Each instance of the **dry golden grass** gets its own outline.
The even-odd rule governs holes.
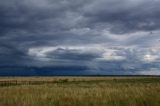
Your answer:
[[[14,77],[7,78],[9,77],[2,77],[4,78],[0,78],[0,81],[8,80],[9,81],[15,80],[20,81],[53,81],[52,83],[32,84],[20,84],[14,85],[0,86],[0,106],[160,106],[160,78],[156,77],[16,77],[12,78]]]
[[[100,80],[106,80],[121,79],[138,79],[149,78],[144,76],[145,77],[138,77],[134,76],[128,77],[117,77],[119,76],[115,77],[117,76],[113,77],[104,77],[106,76],[102,77],[95,77],[97,76],[93,77],[86,77],[88,76],[84,77],[80,77],[82,76],[76,77],[77,76],[73,77],[75,76],[70,77],[66,76],[60,77],[62,76],[47,77],[40,77],[36,76],[38,77],[0,77],[0,81],[16,81],[14,80],[19,81],[57,81],[61,80],[66,79],[69,81],[85,81]],[[154,77],[148,77],[151,78],[156,78]]]

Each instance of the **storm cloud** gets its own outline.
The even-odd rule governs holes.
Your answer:
[[[5,70],[4,67],[34,67],[38,68],[49,67],[56,73],[58,69],[55,67],[60,67],[64,70],[66,69],[68,73],[87,74],[150,74],[159,75],[160,63],[160,12],[160,0],[77,0],[79,1],[71,0],[25,0],[21,1],[17,0],[1,0],[0,3],[0,67],[2,67],[0,71]]]

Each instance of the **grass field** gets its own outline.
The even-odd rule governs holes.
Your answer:
[[[0,106],[160,106],[160,77],[0,77]]]

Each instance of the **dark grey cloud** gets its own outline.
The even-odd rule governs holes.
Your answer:
[[[78,67],[84,67],[85,72],[97,74],[120,74],[118,73],[127,74],[144,74],[146,69],[146,73],[151,74],[159,72],[159,65],[160,59],[159,48],[160,44],[159,40],[160,28],[160,20],[159,22],[160,14],[160,1],[156,0],[86,0],[81,0],[77,1],[71,0],[25,0],[21,1],[17,0],[8,1],[10,0],[1,1],[0,2],[0,67],[9,66],[46,67],[52,67],[54,70],[56,66],[62,67],[77,67],[73,68],[78,70]]]
[[[110,27],[110,31],[113,33],[120,33],[134,32],[139,30],[150,31],[154,30],[159,29],[160,25],[159,20],[160,17],[159,12],[159,6],[160,2],[156,0],[141,0],[137,1],[129,0],[121,0],[123,1],[115,0],[101,0],[99,1],[95,1],[95,3],[91,4],[87,7],[85,9],[85,16],[89,18],[90,18],[91,23],[94,23],[93,26],[97,24],[108,24],[112,27]]]
[[[67,59],[72,60],[79,61],[79,60],[83,61],[81,60],[87,61],[85,60],[90,61],[93,59],[97,58],[101,56],[102,55],[98,54],[91,52],[92,53],[88,52],[82,52],[79,50],[73,50],[75,49],[71,50],[60,48],[59,48],[54,51],[47,54],[47,57],[57,59],[64,59],[69,60]]]

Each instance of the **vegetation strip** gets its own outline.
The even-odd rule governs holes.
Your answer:
[[[114,78],[107,80],[109,79],[103,80],[74,80],[70,81],[67,79],[62,79],[51,81],[24,81],[12,80],[4,81],[0,81],[0,86],[5,86],[20,85],[33,85],[48,84],[73,84],[88,83],[101,83],[99,82],[108,83],[160,83],[160,78],[158,77],[154,78],[142,78],[138,79],[140,78],[134,79],[126,79],[128,78],[124,79],[120,79]]]

